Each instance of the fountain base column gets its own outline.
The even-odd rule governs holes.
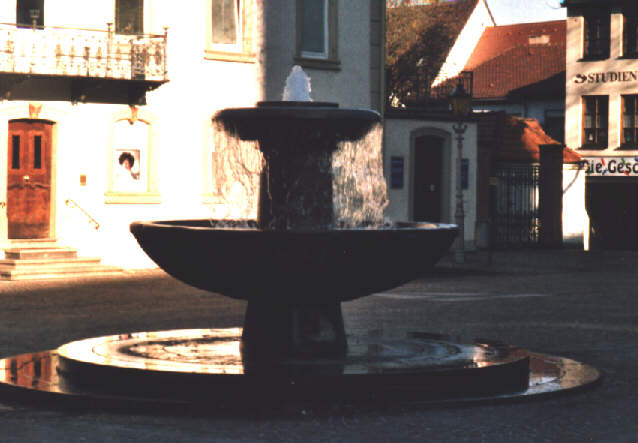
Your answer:
[[[288,357],[336,357],[345,356],[347,349],[347,345],[341,308],[341,304],[337,302],[330,304],[314,306],[274,305],[270,303],[261,303],[254,301],[249,301],[247,306],[242,337],[242,355],[249,360],[254,358],[260,360],[264,359]]]

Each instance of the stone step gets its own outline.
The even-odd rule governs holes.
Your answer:
[[[57,245],[55,239],[44,239],[42,240],[31,240],[18,242],[12,241],[4,250],[4,259],[0,259],[0,280],[26,280],[81,277],[112,275],[118,275],[124,271],[120,268],[100,264],[100,258],[88,257],[77,257],[77,250]]]
[[[32,248],[36,247],[47,248],[54,247],[58,246],[56,238],[45,238],[43,239],[7,239],[4,243],[0,244],[0,249]]]
[[[120,268],[98,264],[98,265],[55,266],[42,266],[31,268],[8,268],[0,267],[0,280],[9,280],[13,281],[20,280],[35,280],[86,277],[122,275],[123,270]]]
[[[5,259],[20,260],[49,259],[62,259],[77,258],[77,251],[73,249],[64,247],[49,247],[45,248],[39,247],[27,247],[13,248],[5,248]]]
[[[55,267],[56,266],[61,267],[95,265],[100,264],[101,259],[92,257],[67,257],[57,258],[19,259],[8,258],[0,259],[0,269],[10,268],[15,269],[21,267],[26,269],[29,268],[33,268],[43,266]]]

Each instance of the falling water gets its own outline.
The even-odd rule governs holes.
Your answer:
[[[388,203],[385,179],[383,175],[382,144],[382,126],[378,123],[361,140],[341,142],[339,148],[333,155],[332,163],[333,177],[333,204],[335,223],[335,227],[341,228],[368,227],[379,228],[384,222],[384,210]]]
[[[376,124],[361,140],[341,142],[337,150],[332,156],[330,168],[333,178],[333,229],[347,229],[365,227],[382,227],[384,220],[384,210],[388,203],[385,180],[383,176],[382,145],[382,125]],[[214,187],[218,202],[213,215],[214,219],[237,220],[252,220],[257,219],[260,180],[260,176],[265,164],[263,154],[258,150],[256,142],[240,140],[235,134],[228,134],[221,125],[216,125],[214,133],[215,152],[213,166]],[[286,101],[313,101],[310,97],[310,79],[299,66],[294,66],[286,81],[282,98]],[[296,186],[307,187],[308,184],[290,182],[288,187],[293,193]],[[298,178],[303,182],[303,175]],[[305,216],[301,212],[298,216]]]
[[[226,132],[222,124],[216,124],[213,129],[213,141],[215,149],[213,156],[213,192],[216,198],[213,210],[212,218],[216,220],[252,220],[257,218],[257,209],[259,194],[259,179],[264,163],[262,154],[257,147],[257,142],[240,140],[237,135]],[[220,222],[214,223],[219,226]]]

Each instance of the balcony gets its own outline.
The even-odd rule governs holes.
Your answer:
[[[160,35],[124,35],[113,32],[112,24],[107,24],[107,30],[76,29],[56,27],[19,27],[14,24],[0,24],[0,98],[6,100],[52,100],[91,103],[112,103],[133,105],[146,104],[145,94],[168,81],[166,66],[167,29]]]

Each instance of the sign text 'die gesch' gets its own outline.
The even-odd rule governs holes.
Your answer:
[[[585,157],[587,164],[586,174],[592,176],[638,176],[638,157]]]

